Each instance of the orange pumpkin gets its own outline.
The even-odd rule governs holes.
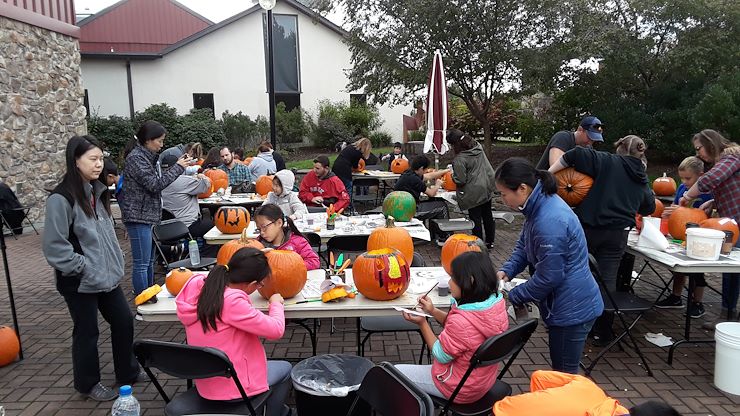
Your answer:
[[[667,176],[664,172],[663,176],[655,179],[653,183],[653,190],[656,195],[661,196],[673,196],[675,193],[677,188],[675,180],[672,178]]]
[[[409,165],[408,160],[401,158],[395,158],[391,163],[390,167],[392,172],[398,174],[400,174],[404,172],[408,169],[409,169]]]
[[[373,300],[383,301],[395,299],[403,295],[410,285],[410,271],[409,264],[401,253],[397,250],[389,248],[384,248],[377,250],[371,250],[357,257],[352,267],[352,274],[355,287],[364,296]]]
[[[449,172],[443,176],[443,188],[448,191],[456,191],[457,187],[455,183],[452,178],[452,174],[453,173]]]
[[[693,222],[699,224],[708,218],[706,214],[703,210],[697,208],[677,207],[671,214],[668,220],[668,229],[670,234],[674,239],[685,240],[686,238],[686,223]]]
[[[201,158],[199,160],[198,158],[197,164],[198,166],[202,166],[204,162],[205,159]]]
[[[358,167],[352,169],[353,172],[358,173],[362,172],[365,168],[366,167],[366,163],[364,159],[360,159],[358,163]]]
[[[558,185],[558,195],[570,206],[577,206],[585,199],[593,184],[593,179],[589,176],[581,173],[572,168],[566,168],[556,173],[555,175]]]
[[[250,214],[246,208],[241,206],[221,206],[216,212],[214,220],[214,224],[218,230],[225,234],[238,234],[245,230],[249,224],[250,220]]]
[[[376,250],[386,248],[391,248],[400,251],[408,263],[413,263],[414,248],[413,241],[408,231],[401,227],[395,227],[393,217],[389,216],[386,220],[386,226],[377,228],[373,230],[368,239],[367,248],[368,251]]]
[[[229,184],[229,179],[227,173],[220,169],[207,169],[203,174],[210,179],[212,186],[212,191],[215,192],[220,189],[224,189],[228,188]]]
[[[177,296],[189,279],[192,277],[193,273],[192,271],[184,267],[180,267],[180,268],[170,271],[166,277],[165,284],[167,289],[173,296]]]
[[[732,242],[733,246],[736,244],[740,235],[740,228],[735,220],[731,218],[710,218],[701,222],[700,225],[703,228],[709,228],[721,231],[729,231],[733,232],[733,237]]]
[[[247,232],[246,227],[242,232],[240,238],[229,241],[220,248],[217,254],[217,265],[226,265],[238,250],[245,247],[250,247],[258,249],[262,249],[265,247],[256,239],[249,238]]]
[[[14,329],[6,326],[0,326],[0,367],[5,366],[15,361],[20,351],[20,342]]]
[[[202,193],[197,195],[197,198],[201,198],[201,199],[210,197],[213,194],[214,190],[212,183],[211,185],[207,190]]]
[[[242,164],[246,165],[244,166],[249,166],[251,163],[253,159],[253,157],[247,157],[243,162],[242,160]]]
[[[659,218],[661,217],[664,210],[664,206],[662,202],[660,200],[656,199],[655,198],[655,203],[656,207],[654,212],[650,216]]]
[[[302,290],[306,283],[307,279],[307,269],[302,257],[294,251],[284,250],[273,250],[266,253],[267,259],[272,272],[270,277],[264,280],[264,286],[258,289],[259,293],[266,299],[276,293],[280,293],[284,299],[290,298],[295,296]]]
[[[459,255],[467,251],[481,252],[485,250],[485,246],[482,240],[475,236],[466,234],[454,234],[449,237],[443,246],[441,253],[441,262],[444,269],[447,273],[451,275],[451,262]]]
[[[272,182],[273,176],[267,175],[262,175],[257,179],[256,184],[256,192],[260,195],[266,195],[272,191]]]

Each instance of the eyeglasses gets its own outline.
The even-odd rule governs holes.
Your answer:
[[[256,283],[258,288],[263,288],[265,285],[265,281],[263,280],[265,279],[261,280],[257,282]]]
[[[260,227],[261,226],[256,226],[255,228],[257,232],[262,232],[267,229],[270,225],[274,224],[277,220],[270,222]]]

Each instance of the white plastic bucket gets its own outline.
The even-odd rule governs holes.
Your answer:
[[[686,240],[686,253],[688,257],[701,260],[715,260],[719,259],[722,244],[724,241],[725,236],[723,232],[718,230],[703,228],[690,228],[686,230],[687,237]]]
[[[740,367],[740,322],[723,322],[718,324],[715,329],[716,352],[715,357],[714,383],[717,388],[723,391],[731,394],[740,395]]]

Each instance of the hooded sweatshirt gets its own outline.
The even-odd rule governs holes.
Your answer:
[[[312,201],[313,197],[322,196],[325,206],[329,206],[332,202],[337,210],[348,207],[350,200],[349,195],[341,179],[332,172],[330,172],[323,178],[318,178],[313,170],[306,174],[300,184],[299,199],[306,204],[310,206],[316,206]]]
[[[281,170],[275,174],[282,185],[282,194],[276,195],[273,191],[269,192],[266,199],[262,204],[273,204],[278,205],[286,216],[296,215],[296,217],[300,217],[308,213],[305,205],[300,200],[297,193],[292,191],[295,181],[295,176],[290,170]]]
[[[320,260],[317,253],[313,251],[312,247],[305,237],[291,232],[289,227],[284,228],[285,238],[285,242],[277,246],[274,245],[266,241],[261,237],[257,239],[267,248],[272,248],[278,250],[283,250],[294,251],[302,257],[306,266],[307,270],[312,270],[320,268]]]
[[[277,170],[275,161],[271,152],[262,152],[257,155],[252,161],[249,165],[248,168],[253,177],[256,179],[263,175],[274,174]]]
[[[249,397],[268,391],[266,354],[259,337],[274,340],[282,337],[285,329],[284,306],[280,303],[270,303],[267,315],[254,308],[249,297],[244,291],[227,287],[224,292],[224,303],[216,331],[209,327],[205,333],[197,315],[197,302],[205,283],[206,275],[196,273],[185,285],[176,298],[177,316],[185,327],[187,343],[194,346],[217,348],[225,353],[233,364],[239,379]],[[200,397],[211,400],[229,400],[242,398],[235,384],[231,379],[222,377],[194,380]]]
[[[655,211],[655,198],[648,184],[648,178],[642,161],[635,157],[618,155],[582,147],[577,147],[563,154],[561,163],[593,178],[593,184],[586,198],[575,208],[575,212],[584,226],[614,230],[635,226],[635,213],[646,216]]]
[[[459,153],[452,162],[453,168],[452,178],[457,186],[457,199],[460,209],[465,210],[478,206],[490,200],[495,190],[495,172],[485,154],[481,145],[479,143],[471,149],[465,150]]]

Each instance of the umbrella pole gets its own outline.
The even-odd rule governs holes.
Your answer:
[[[435,167],[435,170],[438,170],[439,168],[439,153],[437,152],[434,153],[435,157],[435,161],[434,163]]]

